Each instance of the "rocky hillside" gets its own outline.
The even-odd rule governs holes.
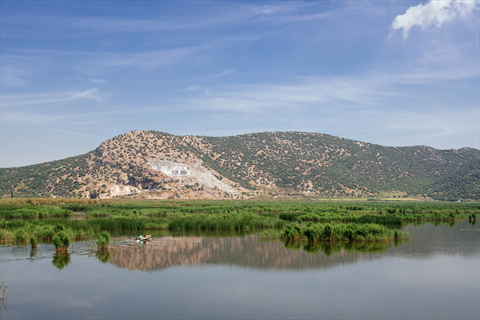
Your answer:
[[[316,133],[284,132],[270,132],[227,137],[179,136],[153,131],[134,131],[105,141],[94,151],[80,156],[26,167],[1,169],[1,195],[26,196],[99,197],[113,197],[127,195],[138,197],[166,199],[217,199],[254,197],[260,193],[289,194],[336,197],[371,197],[383,192],[395,191],[411,195],[427,195],[442,200],[475,199],[480,200],[480,151],[475,149],[439,150],[425,146],[403,147],[387,147]]]

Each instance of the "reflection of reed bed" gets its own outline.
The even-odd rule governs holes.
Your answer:
[[[110,259],[111,258],[111,254],[109,250],[107,249],[101,249],[95,252],[95,256],[98,260],[104,264],[108,262]]]
[[[312,242],[304,241],[287,240],[284,242],[286,250],[298,250],[303,249],[306,253],[313,254],[317,254],[322,251],[327,257],[337,252],[345,251],[349,253],[353,252],[375,254],[384,253],[395,244],[395,246],[402,244],[405,240],[390,242]]]
[[[356,224],[352,223],[340,224],[333,223],[327,224],[322,224],[309,222],[305,227],[297,224],[289,224],[283,232],[280,237],[285,240],[294,241],[321,242],[349,241],[366,242],[386,242],[398,239],[406,239],[410,237],[408,233],[403,232],[396,229],[392,231],[385,226],[377,224]]]
[[[52,264],[54,266],[60,270],[61,270],[67,266],[71,263],[71,258],[70,253],[66,252],[61,253],[57,252],[53,257]]]
[[[303,248],[305,252],[312,254],[316,254],[321,251],[327,256],[329,256],[336,252],[339,252],[343,250],[350,253],[351,252],[366,253],[375,254],[382,253],[386,251],[392,246],[392,242],[335,242],[331,243],[327,242],[319,242],[315,243],[309,243],[305,244]]]

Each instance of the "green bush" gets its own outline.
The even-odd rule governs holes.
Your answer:
[[[305,240],[309,242],[314,242],[325,241],[329,242],[336,241],[356,241],[381,242],[401,238],[409,238],[408,234],[397,230],[393,231],[389,230],[386,226],[375,224],[355,224],[351,223],[347,224],[339,224],[335,223],[327,224],[309,223],[304,227],[297,224],[289,224],[283,233],[282,238],[290,241],[295,240]]]
[[[106,249],[110,243],[111,237],[109,233],[105,231],[103,231],[98,237],[96,240],[96,242],[100,249]]]
[[[70,240],[69,236],[63,231],[59,231],[53,238],[53,244],[54,244],[57,251],[67,251],[71,241]]]
[[[37,248],[38,240],[36,237],[32,236],[30,238],[30,243],[32,247],[33,248]]]
[[[54,228],[55,233],[56,233],[65,229],[65,227],[63,225],[58,222],[57,222]]]
[[[240,230],[262,228],[282,228],[286,222],[275,217],[267,217],[248,213],[244,214],[239,214],[233,213],[231,214],[198,214],[177,216],[172,218],[168,223],[168,229],[173,230]]]
[[[27,233],[24,229],[20,229],[15,232],[15,244],[26,244],[28,239],[28,237]]]
[[[45,225],[43,226],[36,226],[33,232],[34,236],[45,241],[47,241],[52,240],[56,233],[54,229],[54,226],[49,226]]]

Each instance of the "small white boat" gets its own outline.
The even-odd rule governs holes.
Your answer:
[[[141,240],[139,237],[137,237],[134,239],[136,242],[145,241],[150,241],[151,239],[151,235],[143,235]]]

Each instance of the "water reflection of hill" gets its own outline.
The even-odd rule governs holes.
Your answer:
[[[164,237],[146,245],[131,245],[118,248],[112,253],[109,262],[119,267],[134,270],[159,270],[177,266],[193,266],[205,264],[228,265],[261,269],[286,269],[295,270],[321,268],[326,268],[344,263],[350,263],[365,259],[365,255],[354,252],[348,252],[343,248],[334,248],[326,254],[324,248],[314,247],[309,247],[310,252],[316,254],[310,254],[303,250],[303,246],[289,246],[287,250],[285,244],[280,242],[261,242],[259,236],[253,235],[249,235],[242,237],[228,237],[222,238],[200,237]],[[386,244],[382,244],[381,252],[387,248]],[[378,253],[378,244],[376,248]]]
[[[412,241],[397,246],[393,243],[367,244],[335,244],[331,246],[324,244],[317,246],[306,246],[299,244],[285,244],[281,242],[261,242],[259,235],[248,235],[233,237],[170,237],[170,236],[158,238],[146,245],[130,245],[117,248],[111,255],[109,262],[121,268],[136,270],[161,270],[176,266],[193,266],[209,264],[220,265],[227,265],[259,269],[274,269],[299,270],[325,268],[391,256],[402,257],[428,258],[438,254],[449,254],[467,256],[473,256],[478,255],[479,232],[474,230],[468,230],[469,225],[464,222],[452,227],[447,225],[435,226],[430,224],[406,227],[413,237]]]

